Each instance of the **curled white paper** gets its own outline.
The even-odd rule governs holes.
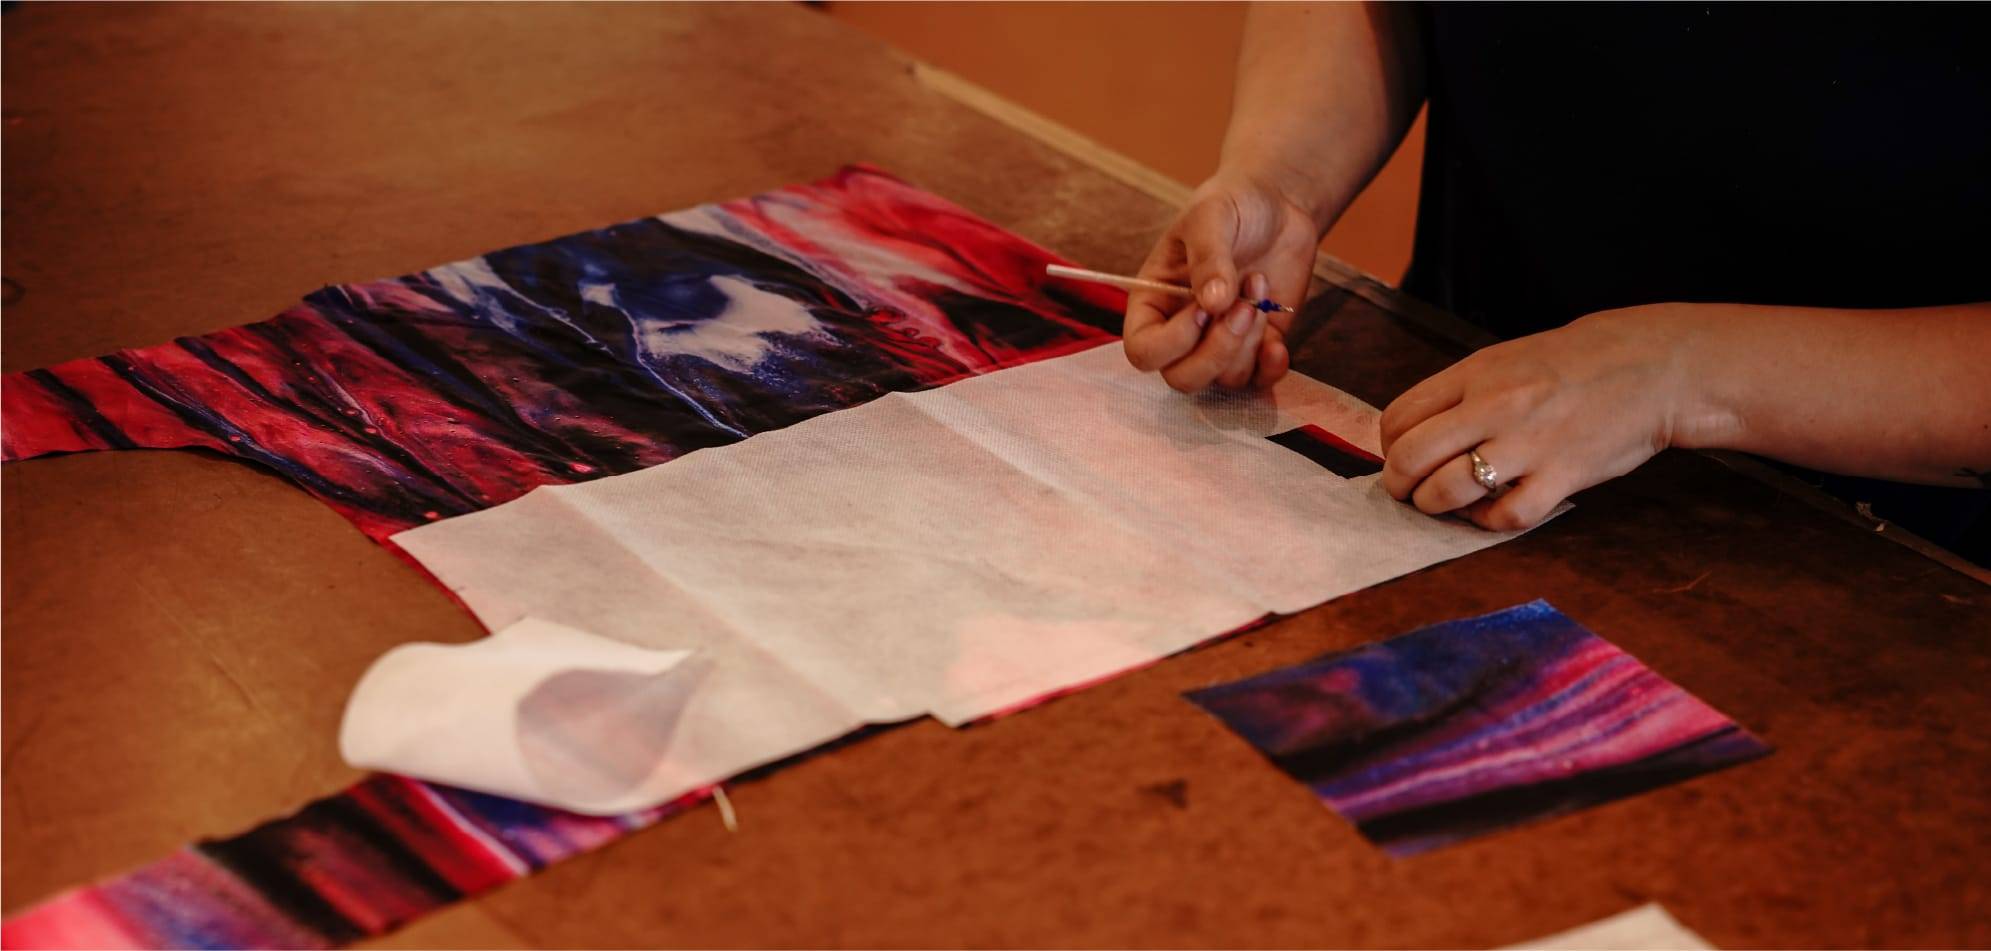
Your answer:
[[[446,784],[604,814],[649,806],[672,781],[657,775],[668,757],[678,723],[704,670],[688,650],[654,650],[536,618],[525,618],[477,642],[454,645],[419,643],[401,645],[378,659],[361,679],[348,702],[340,733],[341,754],[352,765],[407,774]]]

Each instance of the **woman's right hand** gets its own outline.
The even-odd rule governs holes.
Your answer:
[[[1275,187],[1244,177],[1220,173],[1198,189],[1187,207],[1159,240],[1138,274],[1143,278],[1191,286],[1198,296],[1191,302],[1155,292],[1138,291],[1129,295],[1123,334],[1129,363],[1144,371],[1158,370],[1169,386],[1188,394],[1216,385],[1231,388],[1269,385],[1288,372],[1289,358],[1284,339],[1294,315],[1259,311],[1250,304],[1263,298],[1298,309],[1307,290],[1320,233],[1310,214]]]

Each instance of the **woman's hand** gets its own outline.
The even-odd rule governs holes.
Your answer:
[[[1431,514],[1457,511],[1484,528],[1505,531],[1532,527],[1573,493],[1629,471],[1688,434],[1698,443],[1724,424],[1719,414],[1699,406],[1696,371],[1690,364],[1698,321],[1690,305],[1657,305],[1594,314],[1557,329],[1487,347],[1412,388],[1390,404],[1381,416],[1381,439],[1386,461],[1381,480],[1391,495]],[[1494,497],[1474,479],[1468,451],[1476,449],[1508,490]]]
[[[1422,49],[1415,10],[1396,4],[1250,4],[1241,41],[1233,104],[1216,175],[1200,187],[1140,270],[1143,277],[1194,287],[1197,301],[1186,306],[1173,297],[1131,294],[1123,333],[1129,362],[1143,370],[1158,370],[1169,385],[1186,393],[1221,386],[1267,385],[1286,374],[1290,358],[1284,339],[1292,314],[1263,316],[1236,302],[1240,295],[1298,308],[1307,290],[1318,240],[1397,148],[1424,99]]]
[[[1188,302],[1149,291],[1130,294],[1123,333],[1128,361],[1141,370],[1158,370],[1171,388],[1193,393],[1214,385],[1234,388],[1269,385],[1287,372],[1290,358],[1283,340],[1293,315],[1261,312],[1239,298],[1268,299],[1297,309],[1304,300],[1320,234],[1313,219],[1301,206],[1269,183],[1221,174],[1200,187],[1185,211],[1164,234],[1139,272],[1140,277],[1190,286],[1196,290],[1196,301]]]

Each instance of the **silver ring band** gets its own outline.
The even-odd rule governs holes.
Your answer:
[[[1476,448],[1468,450],[1468,456],[1472,465],[1472,477],[1478,484],[1489,492],[1497,491],[1499,484],[1497,474],[1494,468],[1481,457]]]

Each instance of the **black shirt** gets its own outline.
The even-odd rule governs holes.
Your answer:
[[[1646,303],[1686,301],[1845,307],[1904,307],[1991,301],[1991,8],[1972,5],[1672,4],[1436,4],[1420,10],[1430,114],[1415,251],[1405,289],[1508,337],[1547,329],[1594,311]],[[1983,527],[1991,493],[1832,479],[1829,487],[1981,562],[1991,557]]]

